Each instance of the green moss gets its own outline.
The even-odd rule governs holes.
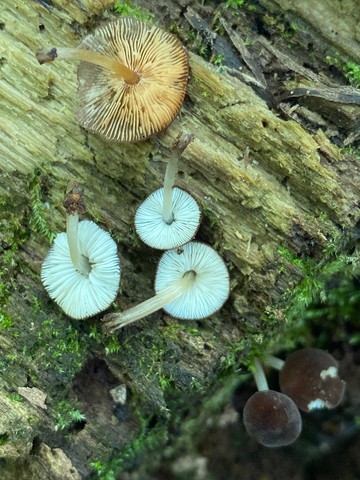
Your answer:
[[[43,198],[45,186],[48,177],[38,169],[36,169],[33,174],[29,184],[30,200],[30,206],[31,212],[29,220],[30,228],[44,237],[51,244],[57,234],[51,228],[49,223],[50,213],[46,210]]]
[[[6,392],[6,395],[11,401],[18,402],[22,403],[24,401],[24,397],[17,393]]]
[[[105,347],[104,345],[106,355],[114,354],[118,353],[121,349],[121,346],[119,342],[119,337],[116,335],[109,335],[111,336],[106,336],[105,341]]]
[[[35,337],[31,343],[30,339],[24,339],[29,346],[28,355],[41,369],[53,369],[56,373],[64,376],[70,379],[81,369],[86,358],[87,345],[80,336],[79,330],[70,324],[64,324],[64,317],[60,317],[46,318],[36,325]]]
[[[278,247],[278,252],[281,258],[285,259],[286,260],[295,265],[305,272],[308,268],[305,261],[302,259],[296,256],[285,247],[281,246]]]
[[[4,313],[0,313],[0,330],[5,330],[10,328],[14,326],[14,321],[9,316]]]
[[[225,3],[223,8],[230,10],[233,15],[236,15],[240,9],[244,9],[250,12],[252,11],[256,11],[257,7],[256,2],[247,0],[227,0]]]
[[[120,454],[115,457],[106,464],[99,461],[93,461],[90,465],[94,470],[97,475],[97,478],[103,480],[116,480],[122,472],[126,471],[142,457],[146,454],[150,456],[152,452],[159,452],[167,442],[168,436],[166,427],[160,428],[149,428],[149,423],[152,419],[144,418],[138,413],[141,425],[139,435],[131,442],[124,446],[121,450]]]
[[[340,70],[347,79],[351,85],[357,88],[360,88],[360,65],[356,63],[349,59],[344,59],[344,57],[338,53],[334,55],[328,55],[325,59],[328,64],[333,65]]]
[[[353,157],[357,159],[360,163],[360,148],[359,146],[357,147],[353,145],[349,145],[349,146],[344,147],[341,149],[341,153],[344,155]]]
[[[8,441],[9,439],[9,435],[6,433],[2,433],[4,434],[0,434],[0,446],[1,446],[5,445]]]
[[[245,0],[227,0],[225,4],[225,8],[239,8],[243,6],[245,2]]]
[[[153,14],[147,11],[136,5],[130,0],[123,0],[119,1],[116,1],[114,5],[114,9],[119,15],[124,16],[128,16],[142,21],[153,22]]]
[[[162,328],[162,333],[164,337],[170,340],[174,341],[178,340],[180,331],[184,330],[184,325],[179,322],[175,321],[170,324]]]
[[[58,402],[55,407],[53,413],[55,417],[55,431],[67,429],[77,423],[85,420],[86,418],[84,414],[80,412],[80,411],[75,405],[68,401],[64,400]]]
[[[21,270],[22,262],[18,255],[19,246],[25,244],[29,236],[29,233],[26,227],[27,222],[25,218],[26,214],[26,206],[22,203],[26,202],[26,199],[11,198],[12,196],[5,193],[0,201],[0,230],[1,234],[0,251],[0,305],[5,305],[11,291],[14,291],[17,287],[15,279],[18,271]]]

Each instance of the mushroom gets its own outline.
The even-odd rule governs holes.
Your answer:
[[[294,442],[301,433],[302,425],[301,415],[297,407],[291,398],[284,394],[273,390],[269,390],[265,375],[259,361],[255,359],[255,369],[254,376],[258,391],[249,398],[246,403],[243,412],[243,420],[245,428],[249,435],[255,438],[257,442],[267,447],[279,447],[288,445]]]
[[[41,276],[42,281],[51,298],[61,307],[68,316],[77,319],[90,317],[107,308],[115,298],[119,287],[120,275],[120,264],[117,252],[117,246],[109,234],[97,226],[94,222],[86,220],[79,222],[79,214],[85,212],[83,197],[83,189],[75,182],[70,182],[64,201],[64,206],[67,212],[66,221],[66,233],[59,233],[42,265]]]
[[[80,105],[78,117],[81,125],[92,132],[99,134],[108,140],[123,142],[133,142],[146,139],[150,136],[163,130],[171,123],[179,111],[183,102],[189,73],[187,52],[175,36],[158,28],[132,18],[123,17],[98,28],[81,42],[78,48],[54,48],[49,51],[41,51],[36,55],[40,63],[50,62],[56,59],[73,60],[81,61],[78,70]]]
[[[228,272],[224,262],[216,251],[208,245],[198,242],[190,242],[181,248],[167,251],[163,254],[159,262],[155,282],[155,289],[156,295],[145,301],[123,312],[104,315],[105,331],[112,332],[144,317],[162,308],[173,317],[185,320],[195,320],[207,317],[220,309],[229,296],[230,287]]]
[[[135,215],[135,228],[142,241],[153,248],[164,250],[176,248],[190,241],[195,235],[200,223],[201,212],[197,203],[191,195],[183,190],[174,186],[175,181],[178,169],[178,160],[185,149],[193,139],[192,135],[183,134],[179,136],[173,145],[172,152],[168,161],[164,179],[164,186],[151,194],[145,200],[138,208]]]
[[[345,382],[338,375],[338,363],[335,358],[328,353],[320,349],[312,348],[306,348],[294,352],[286,359],[281,368],[279,374],[279,381],[281,391],[292,398],[300,410],[307,412],[317,409],[327,408],[329,409],[334,408],[339,405],[343,398],[345,390]]]

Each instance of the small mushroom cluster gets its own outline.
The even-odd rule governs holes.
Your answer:
[[[40,64],[58,59],[80,61],[78,72],[80,102],[79,121],[83,127],[112,141],[125,142],[140,141],[164,130],[176,116],[184,99],[189,72],[187,53],[176,37],[158,28],[130,18],[123,17],[97,29],[83,40],[78,48],[53,48],[36,54]],[[181,135],[175,142],[166,170],[163,187],[152,193],[139,207],[135,216],[135,228],[141,239],[151,247],[165,251],[160,260],[155,281],[155,296],[122,313],[106,315],[103,320],[105,330],[111,332],[162,308],[172,316],[183,319],[203,319],[222,307],[228,297],[230,288],[228,271],[221,257],[209,246],[199,242],[192,241],[199,227],[201,215],[197,202],[189,193],[175,186],[179,158],[192,139],[192,135]],[[67,231],[58,235],[42,267],[42,280],[51,297],[73,318],[86,318],[106,309],[116,296],[120,279],[120,267],[115,244],[108,234],[89,221],[79,222],[79,215],[82,211],[82,194],[77,184],[70,187],[64,205],[67,211]]]
[[[245,405],[243,413],[243,421],[247,432],[261,444],[267,447],[279,447],[288,445],[294,442],[301,433],[302,425],[300,410],[306,412],[324,408],[328,409],[337,407],[343,399],[345,388],[345,383],[338,375],[338,362],[328,353],[322,350],[314,348],[306,348],[293,352],[285,361],[269,355],[265,358],[265,363],[279,371],[280,392],[269,389],[261,362],[256,359],[254,363],[255,370],[253,372],[258,391],[249,398]]]
[[[228,270],[223,260],[213,248],[203,243],[192,240],[200,224],[200,210],[197,203],[189,193],[174,187],[179,157],[193,139],[191,135],[184,134],[179,136],[175,141],[165,174],[164,187],[150,195],[139,207],[135,216],[135,227],[141,239],[147,244],[156,249],[165,250],[159,261],[155,281],[155,296],[123,312],[107,314],[103,319],[105,331],[111,332],[130,324],[160,309],[164,309],[171,316],[184,320],[199,320],[209,316],[221,308],[229,296],[230,287]]]

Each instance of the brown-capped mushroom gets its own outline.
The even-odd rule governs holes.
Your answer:
[[[85,128],[104,137],[109,140],[121,142],[133,142],[145,139],[154,134],[162,131],[171,123],[179,111],[184,99],[188,76],[188,57],[184,48],[175,36],[156,27],[128,17],[123,17],[98,28],[81,42],[78,48],[54,48],[47,52],[41,52],[36,56],[41,64],[56,59],[81,60],[78,70],[80,106],[78,117],[80,124]]]
[[[248,400],[245,405],[243,413],[243,421],[246,429],[250,436],[254,437],[259,443],[267,447],[280,447],[288,445],[294,442],[298,437],[301,431],[302,425],[301,415],[297,407],[291,398],[279,392],[271,390],[265,390],[254,393]]]
[[[338,363],[334,357],[328,353],[320,349],[312,348],[306,348],[294,352],[287,358],[279,372],[279,381],[281,391],[293,399],[299,409],[308,412],[315,409],[328,408],[334,408],[339,405],[343,398],[345,390],[345,382],[339,378],[338,371]]]
[[[269,389],[263,368],[259,360],[255,358],[253,374],[258,391],[249,398],[246,403],[243,412],[243,420],[245,428],[249,435],[255,438],[257,442],[267,447],[279,447],[288,445],[292,443],[297,439],[301,432],[302,426],[302,421],[300,413],[294,401],[285,394],[275,391]]]

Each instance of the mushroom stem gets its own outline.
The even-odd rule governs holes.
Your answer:
[[[119,60],[103,54],[89,50],[78,48],[72,48],[61,47],[57,48],[53,48],[48,53],[40,52],[37,56],[39,63],[51,62],[56,58],[62,60],[72,60],[77,61],[77,60],[98,65],[103,68],[110,71],[115,78],[122,78],[128,85],[134,85],[138,83],[140,79],[138,74],[123,64],[119,62]]]
[[[173,209],[172,196],[173,192],[173,188],[175,181],[178,169],[178,155],[172,155],[169,160],[167,166],[164,179],[163,204],[163,218],[165,223],[170,224],[174,221]]]
[[[106,322],[105,329],[110,332],[114,332],[114,331],[138,320],[159,310],[174,301],[189,289],[195,280],[196,274],[193,270],[189,270],[176,282],[154,296],[123,312],[116,314],[111,314],[105,315],[103,321]]]
[[[264,362],[266,365],[280,371],[282,368],[285,362],[281,359],[277,357],[270,355],[266,355]]]
[[[259,360],[255,358],[254,362],[255,370],[252,372],[258,391],[262,391],[269,390],[268,384],[266,378],[263,368]]]
[[[79,215],[76,213],[72,214],[68,214],[66,220],[66,228],[70,257],[73,264],[77,271],[83,275],[88,276],[91,271],[91,267],[88,259],[83,256],[80,252],[78,246],[78,231]]]
[[[165,174],[164,181],[163,204],[163,211],[162,211],[164,222],[168,224],[172,223],[174,219],[173,210],[172,195],[176,177],[178,170],[178,165],[179,159],[185,149],[193,139],[195,136],[187,134],[183,134],[178,136],[173,145],[172,153],[168,161]]]

